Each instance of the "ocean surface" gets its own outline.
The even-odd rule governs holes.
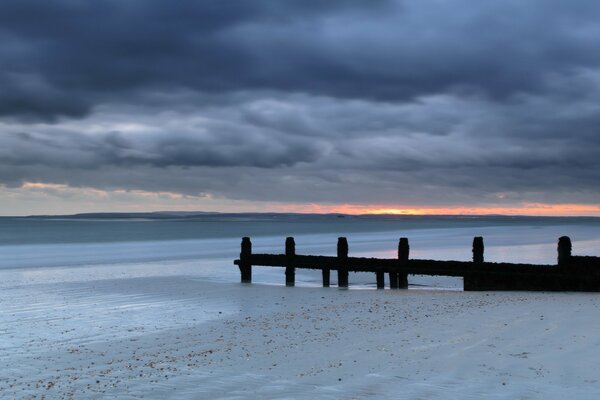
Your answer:
[[[555,264],[557,238],[566,234],[572,238],[574,254],[600,256],[600,218],[472,217],[360,216],[266,214],[210,215],[147,218],[87,218],[82,216],[71,218],[0,218],[0,269],[5,280],[17,281],[87,279],[93,280],[130,277],[187,275],[213,282],[239,282],[239,272],[232,262],[239,254],[241,237],[250,235],[255,253],[282,253],[286,236],[295,236],[298,254],[335,255],[337,238],[342,235],[348,238],[350,256],[395,257],[399,237],[409,237],[411,257],[447,260],[470,260],[473,236],[483,236],[485,243],[485,260],[498,261]],[[284,282],[283,269],[256,266],[253,271],[254,283],[280,285]],[[460,279],[413,277],[408,281],[413,288],[424,287],[458,288],[462,286]],[[356,288],[374,288],[374,274],[350,274],[350,285]],[[312,271],[297,271],[297,285],[320,285],[320,273]]]

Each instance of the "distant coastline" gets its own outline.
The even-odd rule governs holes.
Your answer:
[[[598,216],[540,216],[518,215],[489,214],[475,215],[468,214],[460,215],[429,214],[421,215],[387,214],[354,214],[332,213],[292,213],[270,212],[249,212],[227,213],[204,211],[156,211],[154,212],[102,212],[69,214],[14,216],[0,216],[0,218],[31,219],[107,220],[130,220],[134,219],[159,220],[204,219],[228,219],[263,220],[315,219],[345,218],[356,219],[368,219],[413,220],[469,220],[482,218],[506,221],[515,219],[524,220],[528,219],[537,221],[546,220],[576,221],[581,220],[600,220]]]

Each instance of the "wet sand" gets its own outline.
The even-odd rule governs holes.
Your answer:
[[[600,389],[596,366],[600,347],[598,314],[600,298],[597,294],[543,293],[489,293],[429,290],[350,290],[213,282],[192,274],[184,267],[148,276],[132,274],[110,279],[89,269],[18,271],[2,271],[0,298],[0,398],[113,398],[310,399],[393,398],[424,399],[537,398],[595,398]]]

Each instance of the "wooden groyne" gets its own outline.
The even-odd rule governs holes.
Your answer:
[[[330,287],[330,271],[336,271],[338,287],[349,287],[349,272],[373,272],[378,290],[384,288],[387,274],[390,289],[404,288],[408,287],[408,275],[431,275],[464,277],[464,290],[533,290],[556,291],[600,291],[600,257],[573,256],[570,237],[562,236],[558,241],[558,250],[557,265],[545,265],[484,262],[484,243],[482,237],[475,237],[472,246],[472,261],[444,261],[420,259],[413,259],[409,257],[410,246],[407,238],[400,238],[398,245],[398,257],[392,259],[357,257],[348,257],[348,240],[344,237],[338,238],[337,249],[337,256],[297,255],[295,249],[295,241],[293,237],[288,237],[285,242],[285,254],[253,254],[250,238],[246,237],[242,238],[240,259],[233,261],[240,269],[242,283],[252,282],[252,266],[285,267],[285,281],[287,286],[295,286],[295,269],[313,269],[322,271],[323,287]]]

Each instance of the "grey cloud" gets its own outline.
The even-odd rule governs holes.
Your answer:
[[[23,132],[4,134],[2,138],[4,145],[0,152],[0,163],[7,168],[12,165],[35,165],[52,168],[69,168],[94,169],[111,165],[125,167],[139,165],[163,168],[171,166],[186,167],[200,166],[211,167],[242,166],[273,168],[314,161],[322,152],[315,144],[290,137],[273,138],[264,134],[216,123],[203,133],[152,131],[149,126],[147,132],[139,131],[134,134],[125,134],[121,132],[106,132],[88,135],[72,131],[50,129],[35,133]]]
[[[24,120],[38,120],[42,118],[54,122],[59,115],[78,118],[85,117],[91,110],[91,104],[78,93],[69,93],[48,83],[41,77],[35,74],[14,73],[0,72],[0,118],[5,117],[11,119],[16,116]]]
[[[27,180],[70,184],[76,186],[93,183],[95,187],[165,190],[193,195],[207,192],[233,199],[344,202],[393,202],[464,203],[494,199],[494,193],[512,193],[508,198],[520,198],[529,192],[530,199],[564,201],[583,198],[593,201],[600,190],[598,177],[600,137],[592,134],[597,127],[596,108],[582,105],[594,97],[595,88],[590,86],[583,102],[567,105],[563,96],[529,96],[517,102],[499,104],[486,98],[449,95],[422,98],[418,103],[382,103],[295,95],[260,98],[247,97],[238,101],[200,109],[153,114],[154,108],[138,107],[108,109],[86,120],[54,125],[38,125],[35,133],[4,135],[5,151],[0,151],[0,162],[3,166],[0,181],[14,185]],[[566,117],[579,122],[576,129],[565,130],[562,120]],[[109,130],[83,133],[86,128],[103,125]],[[33,126],[23,123],[19,128],[22,133]],[[528,114],[523,110],[541,109],[545,111]],[[136,115],[133,127],[129,118]]]
[[[408,101],[423,95],[459,91],[478,93],[500,99],[524,92],[542,92],[548,89],[548,76],[575,74],[579,68],[598,68],[600,56],[596,49],[596,22],[600,5],[587,1],[508,1],[474,2],[463,0],[453,2],[389,1],[240,1],[235,3],[210,1],[183,1],[173,5],[162,1],[79,3],[64,0],[48,3],[8,0],[0,8],[0,37],[6,45],[0,52],[3,61],[0,115],[35,116],[43,119],[80,116],[99,104],[111,103],[140,91],[185,89],[213,93],[255,90],[269,90],[346,98],[394,101]],[[8,74],[21,73],[23,78],[8,86]],[[39,82],[40,98],[31,87],[31,81]],[[54,102],[44,101],[51,95]]]

